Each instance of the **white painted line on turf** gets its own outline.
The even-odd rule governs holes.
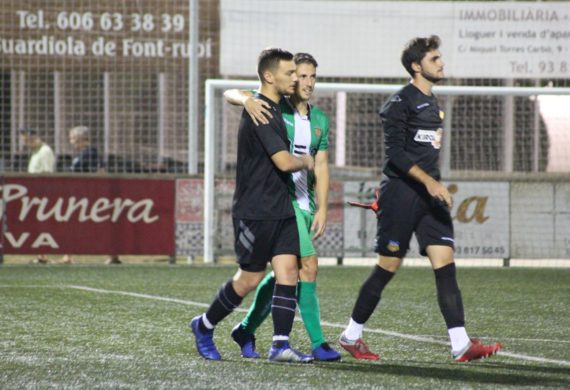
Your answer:
[[[378,329],[371,329],[367,328],[364,332],[382,334],[395,337],[430,343],[444,345],[449,345],[449,343],[444,341],[434,339],[434,338],[422,336],[405,334],[397,332],[389,331]],[[321,325],[342,329],[346,329],[346,324],[342,324],[332,323],[324,321],[321,321]]]
[[[369,333],[374,333],[381,334],[412,340],[449,346],[449,343],[444,341],[434,339],[430,337],[421,336],[405,334],[397,332],[381,330],[382,329],[366,329],[365,331]],[[522,360],[534,361],[544,363],[549,363],[570,366],[570,361],[558,360],[512,353],[501,350],[496,354],[503,356],[505,356]],[[325,322],[321,321],[321,324],[326,326],[344,329],[346,325]]]
[[[506,352],[502,350],[498,352],[498,355],[505,356],[509,357],[523,360],[534,361],[542,363],[548,363],[557,364],[565,366],[570,366],[570,361],[558,360],[531,356]]]
[[[48,288],[59,289],[68,288],[68,286],[64,285],[59,286],[55,285],[0,285],[0,288],[10,288],[14,289],[19,288]]]
[[[531,338],[508,338],[501,336],[501,341],[508,341],[506,340],[521,342],[521,341],[526,342],[538,342],[555,343],[559,344],[560,343],[567,344],[565,343],[570,343],[570,340],[557,340],[553,339]],[[445,335],[435,335],[427,334],[425,335],[416,335],[419,337],[425,337],[429,338],[447,340],[449,336]],[[495,339],[497,337],[485,336],[478,336],[479,339],[484,340],[486,339],[489,340]]]
[[[198,302],[158,296],[152,295],[112,290],[101,289],[82,286],[70,285],[66,287],[85,291],[110,294],[116,294],[141,298],[177,303],[193,306],[204,307],[208,307],[211,305]],[[448,342],[437,340],[431,337],[412,335],[396,332],[377,329],[367,329],[366,332],[380,334],[417,341],[443,345],[449,345]],[[570,366],[570,361],[551,359],[507,352],[499,351],[498,354],[516,359],[555,364],[566,366]],[[346,325],[321,321],[321,325],[335,328],[344,329]],[[234,311],[246,312],[248,310],[239,308]],[[296,321],[302,321],[297,316]]]
[[[169,302],[178,303],[186,305],[204,307],[208,307],[211,305],[198,302],[192,301],[183,300],[174,298],[170,298],[138,293],[129,292],[112,290],[101,289],[82,286],[70,285],[66,287],[85,291],[101,293],[110,294],[116,294],[135,297],[156,300]]]

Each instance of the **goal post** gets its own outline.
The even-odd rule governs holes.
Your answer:
[[[536,178],[545,169],[549,146],[547,136],[538,117],[537,96],[570,96],[570,88],[530,87],[440,86],[436,86],[434,90],[446,115],[444,122],[444,143],[441,156],[443,178],[447,179],[451,175],[463,174],[469,176],[501,173],[503,181],[527,176]],[[217,201],[215,196],[222,196],[221,192],[216,190],[215,178],[233,179],[235,175],[235,161],[238,115],[223,102],[222,91],[229,89],[254,89],[259,87],[259,81],[210,79],[205,82],[204,165],[204,232],[203,251],[205,263],[213,263],[216,257],[216,248],[224,247],[220,240],[232,242],[233,232],[228,227],[222,228],[216,215]],[[314,101],[334,119],[331,123],[331,136],[346,143],[346,148],[361,148],[351,154],[339,156],[331,149],[331,167],[346,165],[347,169],[369,168],[372,175],[377,175],[380,170],[383,154],[381,142],[381,127],[376,117],[375,123],[359,123],[366,115],[357,111],[365,101],[374,117],[384,100],[391,94],[400,89],[403,85],[383,84],[332,83],[320,82],[316,84]],[[369,126],[369,136],[361,137],[354,134],[362,126]],[[356,103],[347,102],[347,96],[359,99]],[[519,157],[528,149],[530,156]],[[493,137],[486,144],[485,136]],[[348,122],[338,124],[339,118]],[[467,129],[460,133],[456,128]],[[524,140],[519,139],[520,134],[524,134]],[[525,118],[521,128],[521,117]],[[225,244],[227,250],[232,244]],[[225,235],[220,232],[225,228]],[[225,205],[232,204],[226,200]]]

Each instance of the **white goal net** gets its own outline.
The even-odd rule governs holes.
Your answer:
[[[461,258],[570,258],[570,211],[569,155],[555,152],[557,144],[570,146],[570,132],[556,132],[557,117],[550,111],[570,98],[570,88],[439,86],[434,90],[446,115],[441,159],[443,178],[454,197],[453,213],[457,239],[456,255]],[[334,257],[357,256],[371,256],[375,225],[374,214],[344,207],[348,199],[367,201],[371,199],[378,182],[384,155],[383,134],[377,112],[388,96],[399,89],[402,85],[331,83],[317,83],[313,103],[327,112],[331,120],[329,145],[332,176],[330,213],[327,233],[317,244],[320,254]],[[207,262],[217,257],[234,253],[231,217],[231,201],[235,171],[237,131],[241,110],[223,102],[222,92],[230,88],[253,89],[259,85],[254,81],[207,80],[206,85],[204,208],[204,255]],[[412,246],[410,255],[417,255],[417,248]]]

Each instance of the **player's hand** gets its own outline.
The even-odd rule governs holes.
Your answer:
[[[448,190],[444,185],[439,182],[435,180],[431,180],[427,185],[426,183],[426,188],[430,195],[436,199],[444,203],[451,209],[453,204],[453,200]]]
[[[260,99],[257,99],[253,97],[249,97],[244,103],[244,107],[252,119],[255,125],[268,124],[269,120],[272,116],[270,109],[271,109],[270,104]]]
[[[324,233],[326,228],[327,218],[327,214],[326,210],[322,209],[319,208],[319,209],[315,214],[313,222],[311,226],[311,231],[315,232],[312,238],[314,240],[315,240],[322,236]]]
[[[314,159],[311,155],[305,154],[298,157],[303,161],[305,168],[309,171],[313,171],[315,167],[315,164]]]

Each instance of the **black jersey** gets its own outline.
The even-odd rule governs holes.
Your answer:
[[[282,151],[289,151],[290,147],[286,127],[279,106],[268,98],[258,93],[255,97],[265,101],[270,105],[273,117],[269,120],[268,124],[255,125],[247,112],[243,110],[238,132],[238,142],[236,176],[236,187],[233,199],[232,214],[234,218],[258,220],[269,220],[289,218],[295,215],[289,195],[287,186],[290,174],[279,170],[271,159],[272,154]]]
[[[395,94],[385,103],[380,112],[384,130],[386,156],[383,171],[388,177],[406,177],[410,168],[415,164],[436,180],[440,179],[438,161],[443,131],[443,113],[438,106],[437,99],[433,96],[427,96],[412,84],[408,84]]]

